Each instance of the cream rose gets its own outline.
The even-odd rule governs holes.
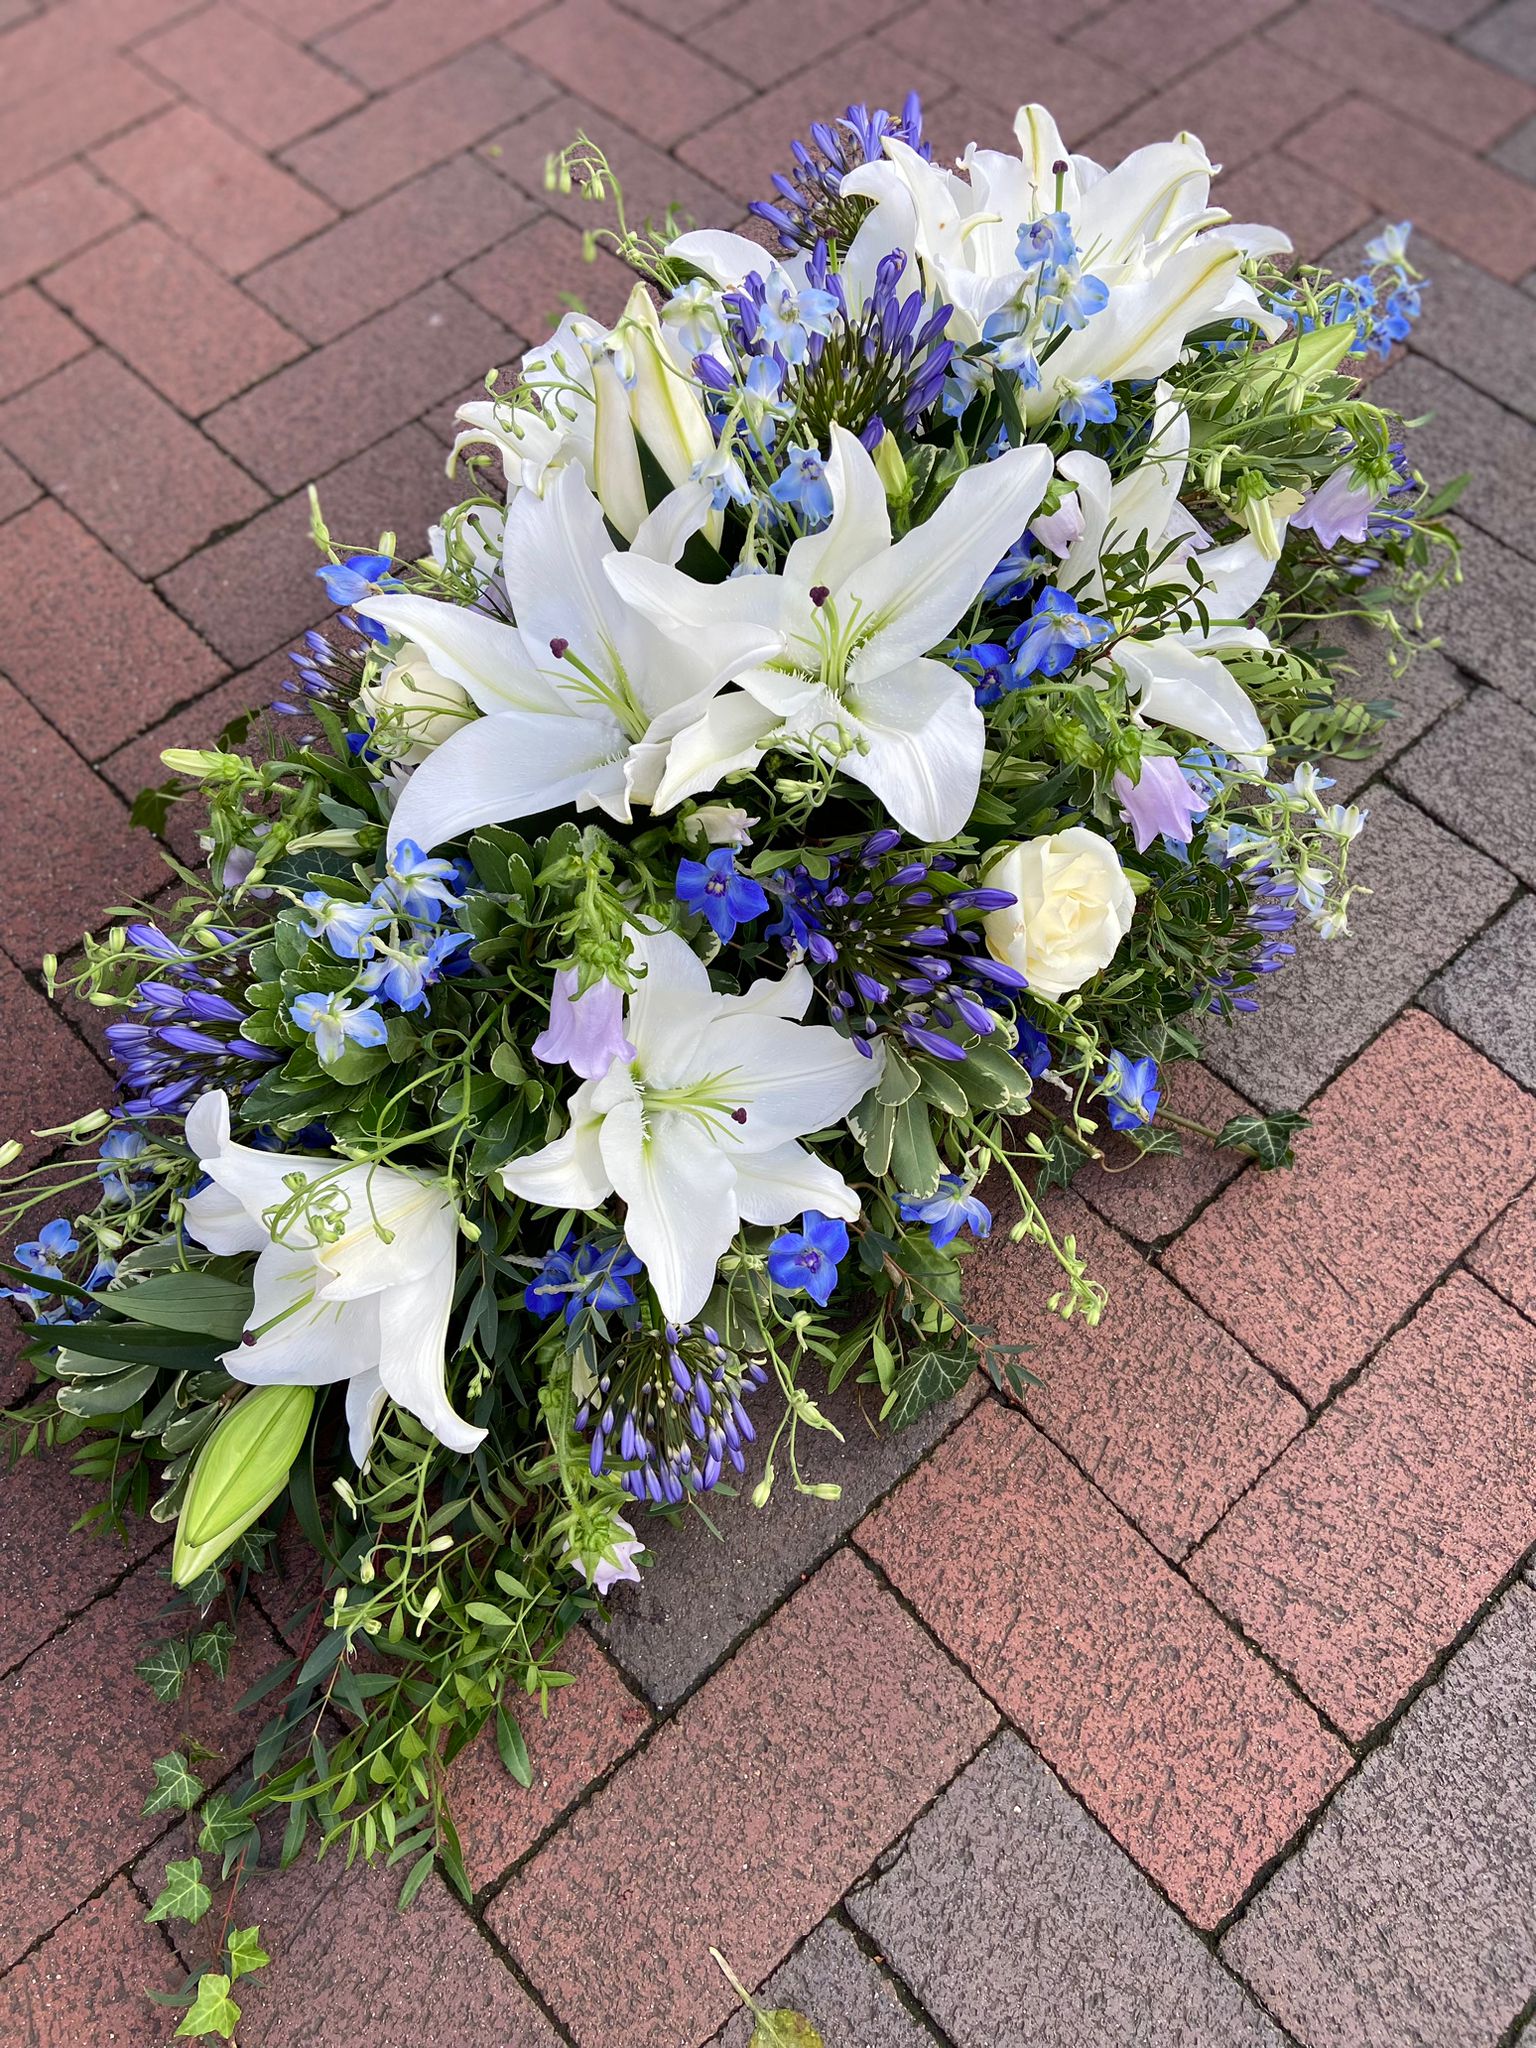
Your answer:
[[[1111,842],[1089,828],[1074,826],[1012,847],[985,870],[986,886],[1008,890],[1018,899],[1013,907],[993,912],[984,920],[988,946],[996,959],[1023,972],[1034,991],[1056,998],[1076,988],[1109,963],[1131,924],[1135,896]]]
[[[460,685],[435,670],[419,650],[410,647],[359,693],[362,707],[375,719],[380,751],[393,760],[415,766],[476,713],[470,698]]]

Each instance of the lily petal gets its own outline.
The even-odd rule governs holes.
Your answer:
[[[951,839],[964,829],[974,807],[979,789],[985,746],[985,722],[968,681],[941,662],[922,659],[860,682],[849,693],[847,703],[865,750],[844,755],[840,770],[873,790],[895,820],[921,841]]]
[[[1237,756],[1247,766],[1257,766],[1270,746],[1263,725],[1243,688],[1216,657],[1198,654],[1169,637],[1153,643],[1120,643],[1115,655],[1130,684],[1140,692],[1140,708],[1144,716],[1206,740]]]
[[[615,765],[620,778],[627,745],[615,720],[582,716],[563,708],[554,714],[524,717],[505,715],[476,720],[452,734],[412,772],[390,819],[389,844],[392,849],[408,838],[428,850],[483,824],[507,822],[574,802],[596,786],[603,770]]]
[[[446,1343],[455,1283],[455,1259],[451,1245],[446,1257],[418,1280],[390,1288],[378,1297],[379,1344],[378,1367],[382,1389],[451,1450],[468,1454],[484,1440],[486,1430],[468,1425],[452,1406],[446,1393]]]
[[[711,1021],[700,1041],[695,1063],[703,1071],[721,1074],[747,1113],[737,1139],[742,1151],[755,1154],[772,1150],[814,1129],[839,1122],[879,1078],[880,1065],[856,1051],[851,1041],[828,1026],[808,1026],[767,1014],[736,1011]]]
[[[537,1151],[511,1161],[501,1168],[500,1176],[505,1192],[553,1209],[596,1210],[613,1191],[613,1183],[606,1170],[598,1144],[601,1119],[591,1108],[594,1083],[584,1082],[569,1102],[570,1125],[566,1132]]]
[[[371,597],[357,602],[352,608],[418,647],[436,672],[461,685],[482,712],[518,711],[536,713],[559,712],[564,706],[557,690],[531,666],[519,631],[477,610],[436,599],[406,594]],[[540,502],[525,493],[527,503]]]
[[[744,1220],[759,1225],[785,1225],[810,1208],[852,1222],[860,1213],[859,1198],[840,1173],[799,1144],[791,1142],[762,1153],[741,1157],[735,1163],[737,1204]]]
[[[664,1316],[684,1321],[699,1313],[713,1288],[718,1262],[736,1233],[739,1221],[731,1156],[714,1142],[698,1117],[667,1110],[645,1122],[638,1099],[611,1112],[602,1120],[601,1145],[605,1166],[626,1206],[625,1237],[644,1265]]]

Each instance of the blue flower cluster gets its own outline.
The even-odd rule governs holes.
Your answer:
[[[178,1111],[207,1088],[224,1088],[236,1095],[244,1092],[260,1070],[281,1056],[242,1035],[250,1014],[232,995],[249,979],[243,949],[235,932],[209,929],[210,951],[194,951],[171,940],[150,923],[136,921],[125,928],[128,943],[153,959],[153,972],[137,985],[127,1019],[106,1025],[104,1035],[119,1076],[123,1115],[133,1117]]]
[[[768,1377],[762,1364],[734,1357],[712,1327],[667,1323],[659,1341],[653,1332],[636,1332],[631,1346],[600,1379],[592,1397],[579,1408],[574,1419],[577,1430],[593,1429],[588,1465],[595,1477],[609,1471],[635,1500],[676,1506],[691,1492],[706,1492],[718,1482],[727,1459],[739,1473],[745,1466],[743,1444],[756,1436],[743,1403]]]
[[[781,871],[772,882],[781,910],[766,936],[779,939],[788,955],[804,958],[818,977],[823,994],[860,1050],[882,1033],[896,1033],[910,1048],[953,1063],[966,1058],[961,1039],[1008,1029],[1002,1010],[1027,984],[1022,973],[989,957],[979,924],[961,921],[964,913],[981,915],[1013,905],[1009,892],[978,887],[942,894],[931,886],[931,876],[954,865],[947,855],[913,862],[896,853],[900,835],[893,827],[872,833],[855,857],[833,858],[826,877],[816,878],[803,868]]]
[[[811,124],[811,148],[797,140],[790,146],[795,168],[791,175],[775,174],[772,180],[778,202],[754,201],[748,210],[779,232],[782,254],[810,248],[819,240],[834,236],[846,243],[857,225],[858,202],[845,201],[841,193],[842,181],[853,167],[881,159],[887,136],[902,141],[925,160],[931,160],[931,148],[923,138],[921,102],[916,91],[907,95],[900,117],[862,104],[851,104],[838,122]]]
[[[447,918],[457,915],[469,877],[465,864],[431,856],[407,839],[393,851],[384,878],[362,902],[332,896],[321,890],[309,891],[301,901],[310,918],[302,927],[307,936],[322,940],[338,959],[360,964],[351,990],[303,993],[289,1004],[290,1019],[314,1041],[321,1061],[334,1063],[349,1044],[363,1049],[385,1043],[387,1022],[377,1005],[381,998],[406,1014],[427,1008],[430,989],[445,977],[464,971],[471,934],[447,927]]]
[[[108,1258],[97,1259],[89,1273],[76,1280],[66,1274],[65,1266],[82,1247],[68,1219],[54,1219],[40,1228],[37,1238],[17,1244],[8,1262],[34,1275],[34,1283],[0,1287],[0,1299],[12,1299],[33,1321],[50,1325],[83,1321],[95,1313],[95,1304],[81,1302],[54,1289],[49,1283],[71,1279],[71,1283],[89,1291],[104,1287],[116,1271],[115,1262]]]

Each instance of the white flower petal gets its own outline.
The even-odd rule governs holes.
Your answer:
[[[874,791],[894,820],[920,840],[951,839],[965,828],[977,800],[985,745],[985,721],[967,680],[939,661],[915,660],[897,669],[859,681],[846,700],[866,749],[843,757],[841,771]]]
[[[432,598],[408,595],[381,595],[358,601],[353,609],[406,639],[422,652],[437,673],[462,686],[482,712],[558,713],[564,708],[559,693],[530,665],[524,644],[517,630],[475,609]]]
[[[450,736],[413,771],[390,817],[390,849],[409,839],[429,850],[478,826],[512,821],[564,805],[605,787],[604,772],[613,767],[620,792],[626,747],[617,721],[561,711],[547,715],[503,715],[477,720]]]
[[[253,1344],[238,1345],[221,1356],[231,1376],[249,1385],[328,1385],[374,1367],[378,1359],[379,1295],[357,1301],[320,1305],[298,1310]],[[296,1272],[291,1282],[295,1292],[300,1291]]]
[[[857,1052],[850,1041],[828,1026],[808,1026],[764,1013],[738,1010],[718,1017],[705,1028],[694,1062],[699,1073],[720,1077],[720,1093],[748,1112],[744,1123],[732,1127],[730,1137],[743,1152],[762,1153],[823,1127],[838,1124],[879,1078],[879,1063]]]
[[[580,660],[606,681],[614,675],[616,659],[628,662],[633,650],[633,624],[627,608],[603,570],[604,557],[616,552],[604,522],[603,508],[578,469],[569,465],[557,475],[542,498],[523,493],[508,511],[504,548],[504,576],[523,641],[533,660],[544,672],[551,641],[562,638]]]
[[[361,1469],[366,1463],[384,1404],[387,1398],[377,1367],[354,1375],[348,1383],[346,1398],[346,1411],[349,1433],[349,1448],[355,1464]]]
[[[784,562],[784,581],[806,592],[819,585],[838,591],[854,571],[891,546],[891,532],[885,491],[868,450],[844,427],[834,422],[830,431],[830,452],[825,470],[834,508],[830,523],[820,532],[802,536],[793,543]]]
[[[1139,691],[1142,715],[1214,744],[1237,756],[1244,765],[1256,765],[1270,746],[1265,730],[1246,692],[1219,660],[1212,656],[1198,654],[1171,638],[1151,643],[1121,643],[1115,653],[1129,683]]]
[[[567,1106],[570,1123],[565,1133],[539,1150],[512,1160],[499,1171],[505,1192],[553,1209],[572,1208],[587,1211],[598,1209],[614,1189],[603,1163],[598,1138],[602,1119],[592,1109],[593,1082],[584,1082],[573,1094]]]
[[[964,473],[931,518],[858,568],[838,592],[839,613],[846,621],[861,607],[866,639],[853,665],[854,672],[894,668],[930,651],[951,633],[1009,547],[1018,539],[1045,492],[1052,466],[1048,449],[1036,446],[1014,449]]]
[[[464,1454],[474,1450],[487,1432],[467,1424],[453,1408],[446,1394],[446,1341],[455,1283],[455,1260],[451,1246],[447,1256],[420,1278],[408,1284],[394,1287],[376,1297],[379,1311],[378,1371],[384,1392],[418,1419],[447,1448]]]
[[[671,1320],[687,1320],[701,1310],[713,1287],[719,1260],[731,1242],[739,1224],[731,1159],[713,1141],[699,1118],[668,1110],[645,1121],[638,1099],[610,1113],[603,1121],[601,1140],[604,1162],[626,1207],[625,1237],[645,1267],[663,1314]]]
[[[422,1177],[380,1165],[354,1165],[341,1172],[334,1185],[347,1204],[343,1236],[319,1248],[315,1256],[328,1272],[321,1294],[325,1300],[350,1299],[418,1279],[454,1248],[456,1229],[452,1199],[446,1188]]]
[[[755,766],[763,757],[763,743],[778,723],[776,715],[762,706],[754,696],[742,691],[728,691],[710,702],[702,717],[677,732],[668,745],[665,768],[656,785],[652,802],[654,810],[666,811],[689,796],[716,789],[732,773]]]
[[[666,254],[702,272],[723,289],[736,288],[750,275],[767,276],[774,260],[760,244],[743,235],[723,230],[703,229],[683,234],[667,245]]]
[[[184,1215],[187,1229],[194,1239],[210,1252],[223,1256],[260,1251],[269,1241],[266,1229],[257,1216],[250,1214],[238,1197],[214,1183],[186,1199]]]
[[[840,1173],[798,1144],[790,1142],[765,1152],[738,1158],[735,1164],[737,1204],[744,1220],[759,1225],[782,1227],[810,1209],[851,1222],[860,1214],[859,1198]],[[876,1078],[871,1063],[866,1062],[871,1086]]]

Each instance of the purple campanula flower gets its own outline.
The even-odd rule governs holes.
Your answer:
[[[1352,466],[1346,462],[1334,471],[1318,489],[1310,494],[1290,520],[1291,528],[1311,531],[1324,549],[1332,550],[1342,541],[1360,543],[1366,541],[1369,518],[1381,495],[1375,488],[1360,485],[1354,479]]]
[[[623,1034],[624,991],[606,977],[579,994],[577,969],[560,969],[555,973],[548,1025],[532,1043],[533,1056],[549,1064],[566,1063],[584,1080],[600,1080],[615,1059],[625,1062],[635,1059],[636,1049]]]
[[[1137,853],[1144,853],[1158,837],[1181,846],[1188,844],[1195,821],[1209,809],[1209,799],[1192,785],[1175,759],[1169,756],[1144,756],[1139,777],[1134,785],[1124,773],[1114,775],[1113,789],[1123,815],[1132,828]]]

